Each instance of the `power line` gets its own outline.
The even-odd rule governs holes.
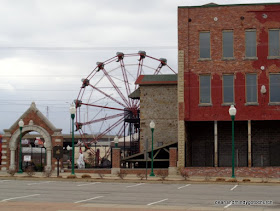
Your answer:
[[[114,50],[118,49],[129,50],[141,49],[158,50],[173,50],[178,49],[178,46],[138,46],[132,47],[134,46],[130,46],[106,47],[61,47],[50,47],[44,46],[40,47],[30,46],[0,46],[0,50],[16,50],[35,51],[82,51],[87,51]]]

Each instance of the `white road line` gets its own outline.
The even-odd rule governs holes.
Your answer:
[[[83,186],[92,185],[100,183],[101,182],[96,182],[92,183],[89,183],[76,185],[79,186]]]
[[[0,183],[7,182],[8,181],[12,181],[10,180],[0,180]]]
[[[138,184],[133,185],[129,186],[126,186],[126,188],[134,187],[146,184],[144,183],[140,183]]]
[[[168,200],[168,199],[169,198],[158,201],[147,204],[147,206],[148,206],[158,203]]]
[[[54,181],[46,181],[44,182],[30,183],[26,185],[36,185],[50,183]]]
[[[238,185],[235,185],[234,187],[230,189],[231,191],[235,189]]]
[[[35,196],[41,195],[39,194],[32,194],[34,195],[30,195],[18,197],[10,198],[2,200],[0,202],[4,202],[9,201],[14,199],[25,198]]]
[[[187,185],[176,188],[179,189],[190,186],[192,184],[187,184]]]
[[[78,201],[74,202],[75,203],[79,203],[92,200],[104,197],[105,196],[99,196],[92,198]]]
[[[232,201],[231,203],[227,205],[224,207],[225,209],[232,205]]]

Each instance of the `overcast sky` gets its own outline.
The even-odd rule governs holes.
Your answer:
[[[69,133],[70,122],[69,105],[78,95],[81,84],[81,78],[85,78],[95,67],[97,61],[104,61],[114,56],[118,50],[127,53],[136,53],[140,50],[145,50],[147,54],[156,58],[166,57],[169,65],[177,71],[177,6],[186,6],[203,5],[211,2],[204,0],[191,1],[185,0],[101,0],[0,0],[0,108],[0,131],[7,129],[27,110],[33,100],[43,114],[48,116],[49,120],[58,128],[63,129],[63,133]],[[261,1],[239,0],[231,1],[213,1],[218,4],[230,4],[274,2],[278,1]]]

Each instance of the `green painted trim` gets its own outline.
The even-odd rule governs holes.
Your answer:
[[[280,7],[280,3],[276,2],[274,3],[263,3],[247,4],[236,4],[220,5],[217,4],[217,5],[212,4],[214,5],[209,4],[211,5],[207,5],[193,6],[178,6],[178,8],[203,8],[218,7],[225,7],[229,6],[227,7],[238,6],[255,6],[270,5],[279,5]]]

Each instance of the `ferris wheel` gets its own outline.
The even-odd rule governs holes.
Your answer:
[[[131,142],[135,143],[139,142],[140,120],[139,116],[140,112],[140,99],[132,95],[138,91],[138,84],[134,83],[140,75],[175,74],[177,73],[170,67],[169,67],[165,58],[160,58],[158,59],[147,55],[145,51],[139,51],[138,53],[126,54],[117,51],[116,56],[102,62],[97,62],[95,67],[86,78],[82,79],[82,84],[77,98],[74,102],[76,107],[76,128],[80,133],[83,138],[88,130],[92,136],[90,140],[82,140],[85,146],[98,142],[99,140],[107,135],[116,136],[121,139],[129,138]],[[132,145],[130,142],[130,154],[136,153],[139,149],[136,144],[132,150]]]

